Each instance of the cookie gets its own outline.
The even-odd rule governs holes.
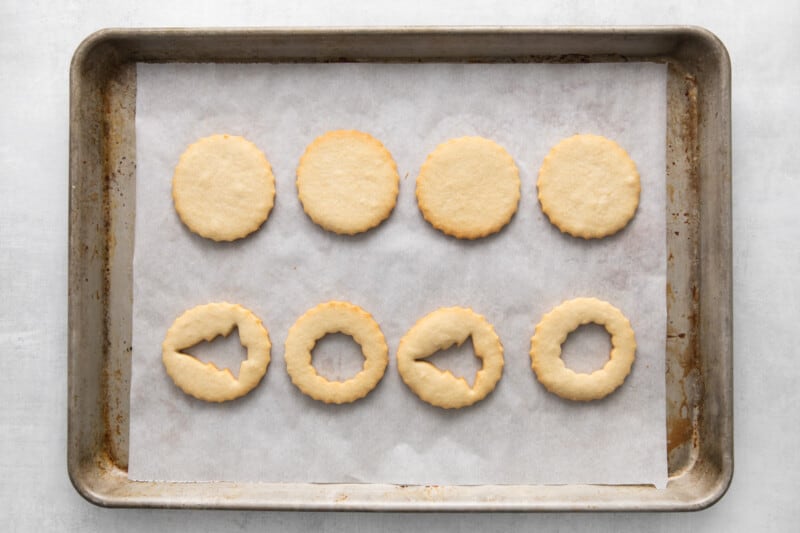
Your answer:
[[[540,382],[551,392],[565,399],[580,401],[588,401],[600,399],[610,394],[621,385],[629,374],[635,357],[636,345],[634,332],[628,319],[616,308],[607,302],[592,298],[577,298],[563,303],[545,315],[535,329],[535,333],[531,340],[531,352],[532,368]],[[561,357],[561,347],[568,335],[580,326],[589,323],[595,323],[603,326],[611,336],[612,347],[609,359],[601,369],[590,374],[576,372],[566,367]]]
[[[287,369],[293,383],[305,394],[316,400],[336,404],[349,403],[364,397],[375,387],[382,378],[388,363],[388,349],[383,333],[371,315],[358,306],[346,302],[332,301],[314,307],[299,318],[290,329],[285,344],[285,358]],[[342,382],[329,380],[317,374],[312,364],[312,351],[317,341],[328,334],[338,332],[351,336],[361,347],[365,360],[363,369],[352,378]]]
[[[552,148],[545,158],[539,172],[537,184],[539,201],[542,209],[552,223],[562,231],[576,237],[587,239],[606,237],[619,231],[632,219],[637,209],[640,193],[640,178],[635,164],[623,148],[613,141],[604,137],[595,135],[576,135],[560,142]]]
[[[242,137],[221,134],[203,138],[192,144],[183,152],[175,169],[172,184],[172,195],[175,208],[182,222],[193,232],[203,237],[217,241],[232,241],[244,237],[257,230],[267,218],[273,206],[275,194],[275,181],[269,162],[256,145]]]
[[[240,305],[222,302],[203,305],[190,309],[177,318],[168,331],[162,345],[162,360],[167,373],[178,387],[186,393],[199,399],[211,402],[223,402],[243,396],[257,385],[265,374],[270,361],[271,344],[267,330],[253,313]],[[219,335],[228,336],[235,326],[238,330],[241,344],[247,349],[247,359],[240,364],[238,378],[234,377],[228,368],[219,369],[212,363],[204,363],[182,351],[203,341],[210,341]]]
[[[397,354],[398,369],[403,380],[410,389],[425,402],[446,409],[459,408],[471,405],[485,398],[495,387],[502,375],[504,363],[502,345],[491,324],[482,316],[468,308],[452,307],[438,309],[419,320],[401,339]],[[476,356],[482,360],[482,367],[477,373],[472,388],[464,378],[457,377],[449,371],[439,369],[423,359],[454,345],[459,346],[471,336]]]
[[[366,231],[377,226],[388,217],[395,206],[399,190],[399,176],[396,165],[390,153],[381,142],[366,133],[352,130],[338,130],[328,132],[314,140],[306,149],[299,162],[296,182],[299,198],[305,212],[315,223],[327,230],[337,233],[351,235]]]
[[[517,209],[520,197],[520,181],[518,168],[506,150],[493,141],[479,137],[463,137],[450,140],[436,147],[428,156],[421,168],[416,184],[416,197],[423,216],[431,225],[448,235],[462,239],[477,239],[497,232],[509,222]]]

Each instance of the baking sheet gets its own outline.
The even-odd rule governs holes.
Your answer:
[[[408,484],[598,483],[666,485],[664,366],[666,260],[665,255],[665,66],[650,63],[577,65],[506,65],[427,64],[139,65],[137,95],[137,186],[129,475],[131,479],[186,481],[374,482]],[[400,337],[417,319],[441,306],[471,306],[493,323],[505,347],[505,377],[486,401],[458,411],[444,411],[421,402],[402,384],[392,360],[381,384],[365,399],[347,406],[328,406],[304,397],[290,382],[282,358],[287,329],[306,309],[329,299],[349,300],[369,310],[380,324],[393,357]],[[237,243],[217,244],[193,235],[180,222],[171,204],[171,174],[180,152],[198,137],[221,132],[244,135],[264,149],[278,180],[276,206],[261,231]],[[576,296],[595,296],[612,302],[629,317],[638,337],[637,362],[624,386],[604,401],[587,404],[566,402],[544,391],[530,370],[529,339],[540,316],[562,301]],[[535,177],[542,158],[556,141],[577,132],[599,133],[615,139],[630,152],[642,175],[642,198],[636,217],[621,234],[590,243],[563,235],[549,223],[536,202]],[[390,219],[376,229],[356,237],[335,236],[320,229],[304,215],[294,188],[294,168],[306,145],[320,133],[337,128],[357,128],[377,136],[393,154],[403,177],[397,206]],[[262,384],[242,400],[220,405],[205,404],[184,395],[163,372],[159,346],[170,323],[188,307],[218,300],[236,301],[253,310],[271,331],[273,360]],[[420,216],[414,197],[414,178],[424,158],[439,142],[461,135],[482,135],[501,143],[517,161],[523,184],[519,212],[498,235],[473,242],[457,241],[431,228]],[[597,346],[596,334],[583,336],[584,344]]]

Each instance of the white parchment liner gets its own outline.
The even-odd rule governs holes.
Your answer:
[[[581,483],[665,485],[667,477],[665,423],[665,142],[666,68],[662,65],[638,63],[577,65],[505,64],[429,64],[139,65],[136,124],[137,166],[129,477],[136,480],[308,482],[373,482],[414,484],[556,484]],[[234,243],[214,243],[190,233],[177,217],[171,199],[171,175],[181,152],[198,138],[216,133],[242,134],[263,149],[276,174],[277,204],[259,232]],[[543,314],[567,298],[591,295],[611,302],[629,316],[638,340],[637,360],[624,386],[602,402],[571,403],[546,392],[530,370],[530,336]],[[537,203],[535,181],[543,156],[560,139],[579,132],[605,135],[619,142],[635,160],[642,178],[641,202],[634,220],[617,236],[588,242],[561,234],[544,216]],[[378,137],[393,154],[402,177],[398,203],[391,217],[378,228],[351,238],[320,230],[303,212],[294,185],[296,165],[308,142],[330,129],[359,129]],[[270,331],[273,359],[264,381],[245,398],[219,405],[201,402],[183,394],[163,371],[160,346],[168,326],[187,308],[213,301],[237,302],[255,311]],[[522,178],[522,198],[512,222],[495,236],[471,242],[450,238],[429,226],[420,215],[414,195],[415,176],[430,150],[446,139],[476,134],[498,141],[515,158]],[[423,403],[402,383],[393,358],[400,338],[416,320],[440,306],[470,306],[494,324],[505,348],[505,372],[495,391],[475,406],[449,412]],[[383,381],[367,398],[347,406],[328,406],[305,397],[290,383],[283,360],[283,343],[290,325],[308,308],[331,299],[351,301],[371,312],[387,337],[391,360]],[[584,333],[581,341],[588,346],[603,346]]]

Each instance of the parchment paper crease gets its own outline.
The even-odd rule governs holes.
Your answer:
[[[665,66],[643,63],[575,65],[506,64],[496,65],[430,64],[138,65],[137,126],[137,166],[129,477],[136,480],[307,482],[373,482],[415,484],[666,484],[665,396]],[[198,138],[216,133],[240,134],[258,144],[272,164],[277,184],[276,205],[260,231],[236,243],[214,243],[190,233],[177,217],[171,199],[171,175],[181,152]],[[530,338],[540,317],[563,300],[591,295],[612,302],[630,318],[638,340],[637,360],[624,386],[602,402],[571,403],[546,392],[530,370]],[[563,235],[545,218],[536,200],[535,178],[544,155],[557,141],[578,132],[602,134],[617,141],[631,154],[642,176],[641,204],[633,221],[617,236],[589,242]],[[162,369],[160,344],[170,323],[187,308],[214,301],[234,301],[254,310],[270,331],[273,359],[264,381],[245,398],[220,405],[204,403],[182,394]],[[321,231],[303,212],[294,185],[296,165],[308,142],[330,129],[360,129],[380,139],[394,156],[402,178],[398,203],[391,217],[376,229],[352,238]],[[515,159],[522,176],[522,197],[517,214],[498,235],[472,242],[445,237],[422,219],[414,198],[415,177],[427,154],[440,142],[463,135],[481,135],[502,144]],[[469,408],[449,412],[423,403],[401,382],[393,359],[400,338],[419,318],[441,306],[470,306],[494,324],[505,348],[505,372],[495,391],[485,400]],[[308,308],[332,298],[354,302],[373,314],[386,336],[392,360],[383,380],[367,398],[347,406],[328,406],[305,397],[290,383],[283,360],[283,344],[289,327]],[[574,344],[608,349],[602,334],[580,331]],[[348,346],[337,339],[325,349]],[[603,358],[578,364],[600,366]]]

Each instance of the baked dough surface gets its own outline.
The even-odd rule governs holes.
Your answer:
[[[639,202],[640,188],[640,178],[635,164],[623,148],[613,141],[604,137],[595,135],[576,135],[560,142],[552,148],[545,158],[539,172],[537,184],[539,200],[543,211],[554,225],[564,232],[576,237],[587,239],[606,237],[619,231],[633,218]]]
[[[269,162],[256,145],[242,137],[221,134],[203,138],[190,145],[181,156],[174,172],[172,186],[172,194],[175,208],[181,220],[192,231],[204,237],[217,241],[231,241],[244,237],[257,230],[267,218],[274,204],[275,190],[275,181]]]
[[[425,402],[447,409],[469,406],[485,398],[495,387],[502,375],[504,363],[502,345],[491,324],[482,316],[468,308],[451,307],[438,309],[419,320],[401,339],[397,353],[398,369],[405,384]],[[465,342],[471,336],[475,355],[482,360],[482,367],[477,373],[472,388],[464,378],[457,377],[449,371],[439,369],[423,359],[437,352]]]
[[[169,329],[162,344],[162,360],[167,373],[183,392],[199,399],[211,402],[223,402],[243,396],[255,387],[265,374],[270,361],[271,344],[268,333],[261,322],[252,312],[237,304],[222,302],[203,305],[188,310],[178,317]],[[219,335],[228,336],[235,326],[238,330],[241,344],[247,349],[247,359],[240,364],[237,380],[227,368],[219,369],[212,363],[204,363],[182,351],[204,341],[210,341]]]
[[[493,141],[479,137],[462,137],[443,142],[431,152],[422,166],[416,184],[416,194],[419,207],[426,221],[446,234],[463,239],[477,239],[497,232],[509,222],[517,209],[520,197],[520,181],[518,168],[506,150]]]
[[[299,318],[290,329],[285,344],[285,358],[288,372],[293,383],[305,394],[316,400],[336,404],[349,403],[364,397],[375,387],[382,378],[388,363],[388,349],[383,333],[371,315],[358,306],[346,302],[332,301],[314,307]],[[328,334],[338,332],[351,336],[361,347],[365,360],[363,368],[356,376],[344,381],[330,381],[318,374],[312,364],[312,350],[319,339]]]
[[[296,182],[299,198],[306,213],[315,223],[327,230],[341,234],[355,234],[366,231],[378,225],[389,216],[395,205],[399,189],[399,176],[396,165],[390,153],[382,143],[367,133],[353,130],[337,130],[328,132],[314,140],[306,149],[299,162]]]
[[[530,354],[533,368],[538,380],[551,392],[563,398],[578,401],[587,401],[600,399],[608,395],[621,386],[630,372],[635,357],[636,345],[634,332],[628,319],[618,309],[607,302],[594,298],[578,298],[564,302],[543,316],[532,337]],[[569,334],[580,326],[589,323],[594,323],[604,326],[610,335],[612,348],[609,359],[601,369],[589,374],[576,372],[566,367],[561,357],[561,347]]]

